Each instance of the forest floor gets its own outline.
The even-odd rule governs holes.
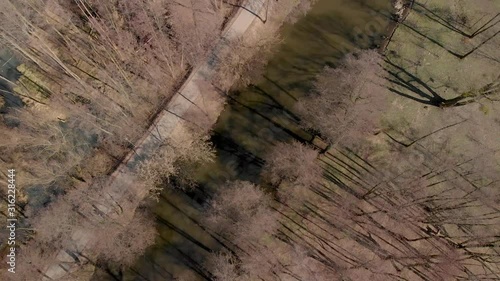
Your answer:
[[[148,131],[138,142],[122,163],[113,173],[109,182],[104,189],[102,193],[103,206],[109,206],[100,210],[112,217],[117,216],[117,222],[123,214],[113,213],[113,205],[117,204],[133,195],[137,203],[147,196],[147,191],[139,182],[138,167],[140,162],[151,155],[163,142],[167,138],[174,138],[179,135],[184,135],[178,132],[185,129],[183,120],[189,122],[200,122],[204,124],[195,124],[209,127],[215,122],[224,104],[224,99],[215,91],[207,90],[210,79],[214,74],[214,67],[209,59],[195,69],[178,92],[171,100],[165,109],[157,117]],[[251,13],[241,7],[226,27],[221,43],[215,49],[211,57],[220,56],[217,52],[224,51],[222,44],[249,32],[255,32],[263,27],[263,23]],[[79,276],[78,269],[82,265],[62,249],[54,263],[45,273],[47,280],[56,280],[68,275]],[[88,237],[94,234],[84,229],[79,229],[73,232],[73,242],[79,251],[85,253]],[[252,11],[261,11],[263,2],[257,1],[245,8]],[[88,274],[90,270],[86,269],[84,274]]]
[[[409,16],[396,32],[386,52],[386,68],[388,72],[390,98],[393,105],[383,118],[386,127],[395,129],[393,133],[399,134],[400,140],[407,142],[428,134],[440,128],[465,120],[476,123],[481,126],[457,125],[452,135],[448,136],[447,140],[452,142],[450,146],[455,147],[463,154],[478,147],[465,136],[472,133],[483,141],[483,145],[493,148],[497,144],[498,135],[490,130],[494,120],[499,118],[498,104],[485,99],[469,105],[447,108],[439,108],[432,104],[436,96],[451,98],[498,80],[498,71],[500,67],[500,35],[500,3],[496,1],[482,0],[473,2],[457,0],[447,3],[435,0],[433,1],[416,1]],[[478,131],[472,132],[465,129],[473,128]]]
[[[500,218],[493,215],[496,211],[494,200],[498,195],[495,182],[479,190],[477,182],[471,181],[469,176],[480,170],[485,170],[495,165],[497,174],[500,161],[500,132],[497,128],[500,117],[500,104],[487,98],[462,106],[443,108],[435,105],[435,97],[453,98],[465,92],[480,88],[499,79],[500,59],[500,2],[491,0],[465,1],[417,0],[405,21],[400,24],[385,52],[390,108],[384,115],[382,132],[369,139],[373,149],[360,156],[369,158],[365,163],[348,152],[331,149],[322,160],[330,169],[335,178],[346,185],[341,188],[335,187],[336,193],[345,198],[345,204],[358,204],[360,214],[372,214],[352,219],[349,226],[364,234],[369,242],[344,235],[341,243],[355,250],[357,256],[368,256],[371,263],[378,263],[379,272],[387,272],[408,280],[420,280],[423,275],[435,274],[441,270],[451,272],[466,279],[472,276],[481,276],[487,280],[496,280],[500,275],[497,250],[498,242],[486,242],[490,236],[498,235],[500,228]],[[346,190],[355,190],[359,175],[350,174],[348,167],[378,173],[367,163],[374,163],[381,159],[397,162],[398,169],[402,174],[410,167],[422,167],[422,171],[428,168],[430,174],[438,168],[458,175],[436,174],[433,182],[424,188],[414,191],[415,200],[410,200],[396,190],[391,198],[382,199],[375,194],[362,198],[361,202]],[[461,169],[468,159],[474,159],[487,156],[488,161],[480,162],[464,174],[457,172],[456,168]],[[388,160],[397,150],[409,152],[406,158]],[[425,258],[444,254],[450,257],[449,263]],[[452,270],[458,260],[466,266],[463,272]],[[428,206],[429,198],[442,202],[440,206]],[[437,214],[428,211],[435,207],[448,211]],[[429,270],[436,264],[440,269],[436,271]],[[391,205],[399,207],[391,214]],[[405,256],[407,261],[395,258]],[[455,168],[446,169],[446,164]],[[418,252],[418,257],[410,257]],[[398,203],[400,199],[407,202]]]

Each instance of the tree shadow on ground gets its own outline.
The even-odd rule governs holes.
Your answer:
[[[497,96],[500,91],[500,76],[491,82],[485,84],[479,88],[470,90],[457,94],[453,97],[449,98],[445,98],[437,92],[436,88],[431,86],[416,75],[411,73],[401,66],[387,59],[384,60],[389,67],[383,67],[390,76],[386,79],[393,84],[387,88],[392,92],[398,95],[418,102],[423,104],[442,108],[462,106],[476,102],[482,99],[485,99],[491,102],[499,101]],[[430,82],[436,82],[431,78],[429,78]],[[398,88],[394,86],[400,86]]]
[[[393,84],[399,86],[405,90],[407,90],[415,95],[403,92],[402,90],[396,89],[396,87],[389,86],[388,89],[392,92],[398,95],[418,102],[427,105],[438,106],[445,101],[432,87],[422,80],[402,67],[394,63],[388,59],[385,59],[385,61],[390,67],[383,67],[390,76],[386,79]]]
[[[316,75],[327,65],[334,66],[347,53],[354,49],[362,49],[375,45],[382,40],[380,35],[372,33],[360,36],[352,32],[363,20],[370,21],[374,16],[363,10],[366,19],[350,18],[344,13],[336,14],[336,7],[333,13],[324,13],[299,20],[285,39],[285,44],[281,46],[269,64],[262,81],[245,89],[232,92],[228,98],[228,103],[213,130],[212,139],[217,151],[216,168],[229,171],[208,171],[212,175],[207,175],[209,183],[201,183],[201,195],[192,196],[193,203],[188,200],[181,204],[192,204],[197,206],[209,197],[214,187],[228,180],[247,180],[259,184],[261,171],[264,163],[261,157],[277,142],[288,141],[292,139],[305,139],[311,136],[300,128],[298,119],[291,108],[295,102],[309,91]],[[182,210],[186,207],[173,202],[170,197],[157,208],[167,208],[174,211],[160,219],[160,228],[164,230],[160,244],[146,254],[144,260],[132,269],[137,273],[130,273],[138,280],[163,280],[176,274],[166,265],[173,262],[175,267],[192,269],[201,280],[212,277],[200,267],[204,256],[212,250],[212,246],[197,240],[197,235],[186,229],[187,225],[199,228],[199,218]],[[205,197],[197,200],[196,196]],[[306,47],[303,42],[308,42]],[[204,210],[199,210],[202,215]]]
[[[412,12],[416,12],[433,22],[448,29],[449,30],[466,38],[472,39],[482,34],[486,36],[478,42],[475,46],[467,51],[459,51],[454,49],[432,35],[432,30],[425,30],[420,27],[413,24],[408,21],[398,23],[403,27],[407,28],[418,36],[423,37],[453,56],[459,59],[464,59],[473,54],[486,44],[496,37],[500,33],[500,29],[495,31],[495,27],[500,27],[500,13],[498,13],[483,24],[473,32],[468,33],[458,28],[448,20],[445,20],[444,15],[439,15],[437,11],[433,11],[426,7],[426,6],[415,1],[415,4]],[[394,21],[394,18],[383,13],[364,2],[357,1],[362,5],[382,16]],[[491,31],[489,35],[484,34],[484,33]]]
[[[478,20],[471,26],[467,26],[468,18],[464,15],[461,19],[455,20],[450,17],[450,11],[438,10],[433,10],[429,8],[424,4],[416,1],[414,4],[413,10],[421,15],[453,32],[471,39],[497,26],[500,22],[500,12],[490,18],[484,23],[473,31],[467,31],[464,29],[471,29],[483,20],[485,16],[482,17]],[[456,27],[458,26],[462,26],[464,28]]]

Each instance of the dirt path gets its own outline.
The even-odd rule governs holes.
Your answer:
[[[190,110],[200,110],[210,113],[209,119],[214,122],[222,109],[223,100],[209,101],[199,86],[209,81],[214,74],[214,64],[208,60],[194,69],[179,91],[161,113],[157,117],[145,135],[136,143],[135,147],[113,173],[109,183],[104,189],[101,195],[103,202],[99,210],[113,218],[120,215],[112,212],[114,208],[108,204],[113,201],[118,204],[131,194],[142,200],[147,195],[147,191],[140,187],[138,177],[138,165],[142,160],[147,158],[154,153],[166,137],[175,135],[175,131],[180,129],[181,120],[187,118]],[[258,14],[265,8],[266,0],[259,0],[239,8],[232,20],[228,23],[221,39],[210,57],[219,56],[226,42],[242,35],[248,30],[254,21],[260,21],[250,10]],[[55,263],[46,269],[44,280],[57,280],[65,277],[68,273],[77,271],[83,264],[63,250],[58,253]],[[90,238],[95,235],[92,230],[82,228],[74,231],[72,237],[74,246],[77,252],[85,253]],[[215,107],[220,109],[215,112],[208,107]],[[81,256],[78,256],[82,260],[87,260]],[[213,104],[218,101],[219,106]]]

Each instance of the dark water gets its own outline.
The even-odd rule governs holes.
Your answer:
[[[307,16],[292,26],[287,26],[283,32],[283,43],[276,51],[261,81],[255,81],[255,85],[234,92],[215,126],[212,139],[217,149],[217,160],[199,172],[200,188],[190,194],[165,190],[161,201],[153,208],[158,217],[160,235],[155,246],[150,249],[137,265],[126,273],[125,280],[172,280],[175,274],[191,272],[185,280],[202,280],[211,277],[202,267],[204,258],[212,249],[216,249],[220,246],[211,235],[200,227],[199,223],[203,216],[202,204],[207,195],[220,184],[228,180],[241,179],[259,183],[259,176],[263,162],[260,158],[278,141],[284,141],[292,139],[310,140],[312,136],[300,129],[292,108],[297,99],[306,94],[310,88],[315,76],[326,66],[333,66],[347,53],[355,49],[372,48],[377,47],[382,41],[381,36],[387,27],[390,4],[389,0],[356,1],[352,0],[320,0],[313,8]]]

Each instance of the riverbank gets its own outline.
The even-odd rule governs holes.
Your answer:
[[[322,0],[315,5],[305,18],[299,19],[294,25],[286,26],[282,32],[283,41],[276,49],[264,73],[264,77],[252,82],[252,86],[239,88],[231,92],[224,109],[213,129],[212,139],[217,151],[217,157],[214,162],[200,168],[196,175],[199,185],[195,190],[188,192],[165,190],[154,209],[159,221],[158,229],[161,237],[158,242],[135,267],[125,273],[128,279],[141,278],[153,280],[172,279],[179,274],[187,274],[185,280],[202,280],[210,274],[204,263],[211,252],[222,247],[216,239],[221,238],[201,224],[206,216],[205,202],[210,195],[227,181],[238,180],[248,180],[259,184],[263,158],[276,142],[296,138],[308,140],[311,136],[300,128],[291,110],[296,99],[306,94],[315,76],[327,65],[335,65],[339,59],[351,50],[358,48],[367,48],[379,43],[386,26],[390,8],[390,1],[380,1],[370,2],[368,7],[356,2],[340,0]],[[384,16],[371,12],[374,10],[382,12]]]
[[[186,113],[190,110],[199,111],[207,102],[214,106],[222,106],[223,101],[215,96],[209,97],[215,100],[206,100],[201,91],[200,84],[208,83],[213,71],[207,62],[194,69],[177,93],[155,119],[147,134],[135,144],[134,148],[112,174],[103,191],[106,195],[104,200],[111,200],[120,205],[120,201],[127,200],[124,196],[134,196],[134,202],[138,203],[148,195],[147,191],[140,182],[137,169],[142,160],[155,152],[162,143],[162,139],[166,137],[176,137],[176,131],[181,129],[183,117],[189,118]],[[69,270],[73,275],[82,263],[75,261],[74,265],[68,264],[68,260],[74,260],[65,250],[61,250],[54,265],[48,268],[44,275],[47,280],[56,280],[65,276]],[[238,12],[231,24],[229,24],[223,36],[229,40],[235,36],[242,36],[253,23],[255,17],[245,12]],[[72,243],[79,246],[75,251],[84,253],[86,242],[94,234],[85,229],[74,230],[73,238],[75,239]],[[109,215],[114,216],[120,215],[107,210],[102,210]],[[262,6],[258,5],[249,7],[258,11]],[[215,120],[217,115],[210,115],[206,117]],[[218,45],[215,52],[222,48]],[[65,263],[64,267],[60,267],[60,263]],[[128,213],[133,212],[133,210],[127,210]],[[80,255],[80,259],[86,259]]]
[[[277,236],[288,244],[299,244],[302,256],[291,251],[280,253],[291,276],[296,262],[317,269],[314,259],[331,266],[337,275],[323,280],[334,280],[341,277],[368,280],[415,280],[484,278],[493,279],[498,275],[495,265],[497,242],[494,233],[499,222],[496,207],[498,195],[498,160],[492,162],[490,156],[498,156],[498,113],[498,105],[486,98],[476,103],[444,109],[436,106],[431,99],[439,95],[450,96],[488,80],[475,75],[478,71],[487,78],[492,78],[497,51],[494,47],[495,25],[464,33],[471,35],[477,32],[484,34],[474,44],[478,53],[463,60],[453,54],[463,47],[463,36],[445,50],[441,41],[451,42],[449,28],[456,28],[464,18],[474,21],[473,15],[487,13],[477,28],[494,19],[496,10],[490,6],[494,1],[485,1],[482,9],[474,10],[473,3],[457,1],[448,15],[446,4],[438,1],[416,1],[414,9],[394,33],[392,42],[388,45],[384,65],[387,90],[382,93],[390,103],[387,112],[381,112],[381,126],[374,135],[347,149],[333,148],[318,159],[326,171],[322,183],[299,195],[302,204],[293,206],[274,200],[271,206],[281,212]],[[326,65],[333,66],[354,47],[369,48],[380,43],[370,31],[374,15],[381,15],[376,7],[325,1],[317,5],[323,9],[331,3],[336,9],[313,13],[292,29],[290,38],[271,61],[263,80],[250,87],[235,92],[214,130],[213,140],[218,149],[218,160],[202,174],[204,189],[215,190],[230,180],[245,180],[258,184],[272,196],[276,186],[267,186],[262,176],[265,157],[277,143],[298,140],[307,142],[312,138],[301,129],[292,109],[296,101],[307,93],[315,76]],[[157,213],[171,224],[163,226],[165,236],[172,235],[178,239],[167,248],[184,253],[211,252],[199,227],[192,226],[193,222],[203,219],[207,209],[186,207],[181,200],[174,202],[168,200]],[[250,249],[250,259],[244,253],[238,256],[260,262],[257,272],[264,274],[268,265],[278,277],[280,267],[272,253],[256,254]],[[149,277],[148,271],[161,271],[164,256],[159,249],[146,261],[142,273]],[[190,210],[189,215],[175,213],[174,219],[168,211],[177,207]],[[271,249],[273,237],[263,238],[264,249]],[[440,18],[457,19],[452,26],[440,22]],[[477,67],[489,58],[483,70],[473,70],[467,63]],[[245,274],[248,270],[227,266],[237,274]],[[189,264],[200,270],[204,265],[197,260]],[[323,276],[324,270],[312,272],[313,277]],[[357,11],[366,11],[365,17],[359,17]],[[344,14],[340,9],[355,10]],[[465,48],[460,54],[471,52]],[[444,12],[438,18],[435,12]],[[301,33],[313,34],[310,38]],[[179,217],[186,219],[178,224]]]
[[[264,23],[256,18],[254,14],[247,11],[260,11],[263,7],[263,1],[254,1],[239,12],[230,24],[223,37],[212,53],[209,60],[196,68],[167,106],[157,118],[146,135],[136,144],[125,160],[111,176],[108,182],[103,184],[103,189],[100,193],[105,194],[99,207],[100,211],[116,221],[123,221],[119,214],[106,204],[110,202],[117,206],[122,206],[124,202],[127,207],[126,213],[133,212],[134,207],[129,204],[130,197],[137,205],[148,195],[148,191],[141,183],[139,167],[142,162],[153,154],[166,139],[174,139],[178,137],[180,131],[184,130],[186,123],[207,129],[215,122],[224,102],[219,92],[210,85],[211,79],[217,71],[217,63],[210,58],[224,58],[226,50],[225,45],[251,33],[252,37],[258,39],[259,29],[269,29],[269,24],[280,25],[279,22],[268,21]],[[61,278],[69,273],[73,274],[79,268],[86,253],[85,249],[88,240],[95,235],[91,230],[83,229],[78,229],[73,232],[71,244],[77,245],[73,253],[78,256],[79,261],[71,262],[72,257],[63,249],[58,255],[58,262],[45,271],[46,278]],[[64,268],[60,265],[64,262]]]

